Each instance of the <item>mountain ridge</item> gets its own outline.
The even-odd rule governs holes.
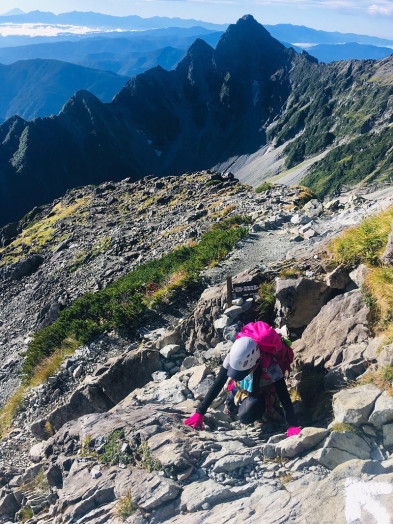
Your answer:
[[[11,65],[0,65],[0,80],[2,87],[2,94],[0,102],[0,117],[3,121],[16,113],[26,120],[31,120],[38,116],[42,117],[58,113],[69,98],[79,89],[86,89],[91,91],[104,102],[109,102],[127,81],[128,77],[122,77],[113,73],[85,67],[55,60],[36,59],[19,61]]]
[[[35,205],[61,195],[69,187],[129,176],[135,179],[150,174],[161,176],[208,168],[227,161],[231,157],[254,153],[268,142],[274,147],[287,143],[284,152],[288,169],[329,148],[335,150],[344,140],[354,144],[359,136],[369,137],[375,146],[368,148],[366,166],[359,171],[365,178],[377,167],[384,150],[371,138],[375,128],[384,130],[390,121],[390,58],[380,62],[356,61],[320,64],[307,53],[298,54],[279,43],[252,17],[247,15],[228,28],[215,49],[200,40],[196,42],[172,72],[156,67],[131,79],[109,104],[101,104],[87,93],[79,93],[67,103],[57,118],[39,120],[24,124],[19,120],[6,144],[0,147],[0,166],[2,174],[2,223],[19,218]],[[339,177],[333,181],[329,174],[324,173],[323,195],[339,183]],[[44,138],[46,146],[44,155],[38,146]],[[311,169],[323,167],[330,158],[328,154],[323,164],[318,164]],[[5,124],[4,133],[8,133],[9,124]],[[21,180],[24,198],[20,198]],[[351,175],[347,180],[360,181]],[[340,164],[345,171],[345,162]]]
[[[270,43],[281,64],[267,63],[265,69],[258,70],[270,50],[264,48],[260,57],[255,49],[250,50],[253,61],[253,78],[243,78],[243,58],[238,55],[228,62],[232,37],[224,40],[215,51],[198,41],[190,51],[196,55],[187,69],[184,65],[190,58],[189,53],[172,72],[156,68],[132,78],[114,98],[111,104],[99,104],[95,101],[90,113],[86,110],[92,97],[86,94],[78,94],[66,104],[57,118],[36,120],[27,124],[18,140],[14,135],[7,147],[0,146],[0,164],[2,168],[2,198],[4,215],[12,211],[14,220],[33,207],[34,181],[39,185],[41,197],[51,198],[62,193],[68,186],[64,185],[60,193],[60,181],[75,181],[75,185],[99,182],[109,178],[129,176],[140,177],[150,173],[165,174],[179,174],[193,168],[198,169],[221,160],[230,153],[257,147],[264,136],[260,122],[273,118],[288,95],[290,88],[285,72],[291,69],[294,61],[309,61],[275,41],[253,18],[243,19],[233,31],[238,43],[251,41],[247,26],[253,27],[253,35]],[[216,59],[207,64],[201,59],[197,82],[191,81],[198,69],[193,70],[193,65],[202,48]],[[15,206],[16,194],[20,194],[21,177],[29,185],[27,201]],[[41,150],[35,149],[40,141],[50,137],[46,145],[44,159]],[[277,69],[277,77],[272,80],[274,88],[270,87],[270,77]],[[12,144],[14,150],[11,156],[7,153]],[[9,217],[2,216],[1,222],[9,221]],[[4,200],[14,201],[11,208]],[[15,186],[15,173],[19,182]],[[166,93],[163,97],[157,94]]]
[[[191,27],[197,25],[216,30],[221,30],[226,28],[228,24],[216,24],[193,19],[185,19],[177,17],[142,17],[137,15],[119,16],[99,13],[92,11],[73,11],[57,14],[50,12],[46,12],[35,10],[34,11],[0,15],[0,22],[6,22],[21,23],[25,22],[34,23],[38,23],[85,24],[101,24],[101,27],[113,28],[136,29],[145,28],[176,27]]]

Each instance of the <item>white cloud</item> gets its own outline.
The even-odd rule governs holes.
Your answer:
[[[121,32],[124,30],[118,29],[113,29],[107,30],[100,28],[95,28],[83,26],[52,24],[27,23],[23,24],[18,24],[7,23],[3,24],[0,24],[0,35],[4,37],[9,36],[28,36],[33,37],[40,36],[51,37],[74,34],[75,35],[81,35],[116,31],[117,32]]]
[[[393,3],[383,2],[384,3],[373,4],[369,6],[368,11],[370,13],[375,15],[379,15],[388,16],[393,15]]]

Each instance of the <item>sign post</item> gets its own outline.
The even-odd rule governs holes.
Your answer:
[[[227,276],[227,306],[228,308],[232,307],[232,295],[233,291],[232,282],[232,278],[231,276]]]

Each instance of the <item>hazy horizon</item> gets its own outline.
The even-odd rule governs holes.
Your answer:
[[[269,25],[284,24],[302,25],[320,30],[362,34],[393,39],[393,2],[386,0],[378,0],[373,2],[368,0],[224,0],[141,0],[129,3],[129,0],[55,0],[17,0],[2,0],[1,14],[17,8],[27,12],[36,10],[52,12],[56,14],[73,11],[91,11],[118,16],[138,15],[145,18],[161,16],[198,19],[202,21],[216,23],[232,23],[245,14],[252,14],[260,23]]]

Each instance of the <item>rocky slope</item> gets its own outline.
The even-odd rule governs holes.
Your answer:
[[[369,324],[369,309],[360,292],[364,272],[361,267],[349,275],[342,267],[331,272],[328,261],[321,256],[325,241],[347,224],[358,222],[362,216],[391,204],[391,197],[376,201],[351,194],[322,203],[305,195],[302,189],[277,186],[258,194],[232,178],[206,172],[181,177],[147,178],[135,183],[128,181],[78,189],[43,209],[37,209],[13,231],[9,227],[2,230],[1,268],[3,389],[7,396],[18,382],[16,353],[23,352],[31,332],[53,321],[59,312],[82,293],[99,289],[145,260],[154,258],[193,238],[198,240],[212,223],[243,213],[251,215],[250,233],[221,265],[205,270],[202,285],[190,295],[178,295],[158,315],[151,311],[142,319],[138,333],[109,332],[77,350],[45,384],[30,389],[18,411],[12,429],[0,443],[0,521],[55,522],[174,522],[300,522],[379,522],[392,516],[391,495],[393,488],[392,442],[393,398],[372,383],[349,389],[342,389],[369,369],[393,364],[392,346],[377,351],[381,341],[373,337]],[[275,324],[286,327],[295,341],[296,369],[291,380],[303,399],[295,404],[303,429],[300,435],[286,438],[282,419],[266,419],[260,427],[246,428],[224,414],[221,396],[207,415],[205,431],[199,433],[182,424],[206,392],[242,324],[258,316],[254,300],[240,301],[228,310],[223,277],[243,270],[234,281],[275,282]]]
[[[15,227],[7,226],[1,230],[2,248],[0,248],[1,330],[2,384],[1,401],[8,397],[16,383],[24,352],[33,332],[53,322],[61,311],[86,292],[102,289],[143,262],[157,258],[183,244],[198,240],[210,226],[224,217],[254,213],[261,218],[273,209],[283,214],[281,220],[289,222],[293,212],[283,208],[295,204],[302,190],[298,188],[284,193],[279,189],[271,194],[256,195],[252,188],[240,185],[231,175],[225,178],[213,172],[160,179],[152,177],[136,182],[127,179],[119,183],[105,183],[97,187],[87,187],[72,191],[49,206],[34,210]]]

